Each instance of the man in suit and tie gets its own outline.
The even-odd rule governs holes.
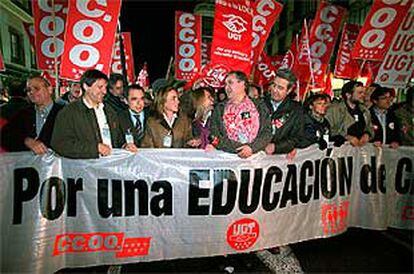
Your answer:
[[[128,103],[128,109],[120,112],[119,115],[121,127],[127,139],[130,134],[133,138],[133,143],[138,147],[140,146],[144,133],[146,124],[147,116],[146,110],[144,107],[144,101],[145,93],[144,89],[140,86],[136,84],[131,84],[126,89],[126,96]]]
[[[52,133],[55,125],[56,116],[63,106],[55,103],[52,99],[53,90],[49,82],[45,79],[39,76],[28,78],[26,88],[27,96],[32,104],[20,111],[12,118],[8,122],[2,129],[1,136],[1,145],[4,150],[12,152],[15,151],[25,151],[29,150],[38,155],[45,154],[50,146]]]

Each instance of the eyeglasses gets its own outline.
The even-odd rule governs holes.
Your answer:
[[[380,96],[379,95],[378,100],[388,100],[394,98],[391,96]]]

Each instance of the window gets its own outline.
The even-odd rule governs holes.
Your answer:
[[[16,63],[21,65],[25,65],[24,54],[24,48],[22,35],[17,31],[14,29],[10,27],[9,30],[10,35],[11,61],[12,63]]]

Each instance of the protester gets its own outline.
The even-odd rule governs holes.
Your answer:
[[[320,149],[323,150],[327,148],[329,140],[330,128],[329,123],[325,117],[326,113],[331,101],[330,97],[326,94],[316,93],[308,97],[304,103],[304,107],[307,113],[305,117],[304,127],[305,137],[305,146],[317,143]]]
[[[201,143],[200,148],[204,149],[209,143],[210,130],[211,124],[211,116],[214,104],[214,97],[213,99],[214,90],[208,87],[202,87],[190,92],[191,96],[193,109],[191,116],[192,120],[192,130],[193,136],[200,139]]]
[[[395,110],[395,114],[397,121],[397,126],[400,130],[400,139],[401,145],[406,146],[414,146],[414,88],[410,87],[407,91],[406,102],[402,104]]]
[[[173,148],[198,147],[201,142],[193,138],[191,126],[191,120],[184,114],[179,112],[179,99],[177,90],[171,86],[168,85],[157,91],[151,115],[148,119],[144,137],[141,144],[141,147],[152,148]]]
[[[296,82],[296,78],[290,70],[285,69],[281,69],[276,72],[276,77],[269,83],[270,97],[264,98],[267,106],[271,113],[272,141],[266,146],[265,151],[268,155],[275,154],[287,154],[288,159],[293,159],[296,153],[296,148],[305,146],[303,142],[304,138],[304,120],[305,114],[301,104],[294,100],[295,95],[293,87]]]
[[[62,95],[57,101],[58,103],[66,105],[79,99],[82,97],[82,92],[81,87],[79,82],[71,82],[69,87],[69,91]]]
[[[396,117],[393,111],[390,111],[390,107],[393,99],[392,92],[389,88],[381,87],[377,87],[371,95],[371,100],[373,105],[370,109],[371,116],[374,135],[372,141],[374,145],[380,147],[385,144],[389,144],[391,148],[398,148],[400,140],[399,134],[400,130],[397,125]]]
[[[52,146],[57,153],[65,157],[79,159],[97,158],[100,156],[106,156],[112,154],[112,148],[119,148],[123,147],[130,151],[135,151],[131,148],[131,144],[125,144],[124,136],[116,112],[107,104],[102,102],[107,91],[107,85],[108,79],[106,75],[97,70],[88,70],[82,76],[80,82],[83,95],[82,99],[74,102],[66,106],[58,116],[52,138]]]
[[[29,103],[27,99],[26,92],[26,82],[15,80],[10,82],[9,89],[9,94],[10,98],[8,102],[4,104],[0,107],[0,116],[2,120],[8,121],[14,117],[20,110],[29,106]]]
[[[1,135],[1,147],[7,151],[23,151],[30,150],[36,154],[41,155],[47,153],[50,143],[53,130],[57,114],[61,110],[63,106],[53,102],[52,97],[53,89],[47,80],[39,76],[28,78],[26,89],[27,95],[32,104],[21,110],[9,120],[9,122],[2,128]]]
[[[254,99],[258,99],[262,97],[262,88],[258,85],[252,83],[249,85],[248,94],[249,98]]]
[[[144,102],[145,92],[143,88],[137,84],[133,84],[126,88],[126,95],[128,103],[129,109],[123,111],[119,113],[119,118],[122,130],[125,136],[127,143],[131,142],[135,144],[136,147],[140,147],[144,134],[147,120],[148,116],[147,110]],[[128,139],[132,137],[132,141]]]
[[[219,89],[217,93],[216,94],[217,100],[216,98],[217,103],[223,102],[227,100],[228,98],[225,90],[223,89]]]
[[[213,145],[220,150],[232,153],[237,153],[240,158],[249,158],[252,154],[264,149],[266,145],[271,139],[271,132],[269,114],[267,109],[263,101],[253,101],[247,96],[248,86],[248,80],[246,75],[240,71],[232,71],[227,74],[225,81],[225,88],[228,98],[226,101],[218,103],[214,109],[212,116],[211,133],[212,138],[211,143],[206,149],[211,150]]]
[[[113,73],[110,76],[109,81],[108,92],[107,92],[104,100],[105,104],[106,104],[111,107],[117,112],[125,110],[129,109],[128,108],[127,101],[124,96],[124,86],[123,77],[121,74]]]
[[[326,117],[329,122],[331,129],[331,137],[337,146],[348,140],[352,146],[363,146],[368,143],[369,140],[373,135],[370,111],[364,106],[365,88],[361,82],[351,81],[343,85],[341,93],[343,101],[331,104],[330,108],[328,109]]]
[[[373,106],[372,105],[371,95],[376,89],[381,87],[382,86],[376,83],[371,83],[370,86],[365,89],[364,101],[364,105],[369,109]]]

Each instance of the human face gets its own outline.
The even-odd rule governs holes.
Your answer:
[[[253,99],[259,99],[260,95],[259,91],[255,86],[254,88],[253,86],[249,88],[249,97]]]
[[[319,99],[315,101],[314,101],[310,108],[313,112],[314,113],[319,116],[324,117],[326,114],[328,108],[330,104],[331,103],[327,100],[323,99]]]
[[[51,97],[53,92],[51,87],[47,87],[44,82],[40,79],[36,78],[29,80],[26,87],[27,93],[29,100],[33,103],[38,107],[44,107],[52,103],[52,99]]]
[[[139,89],[131,89],[129,92],[127,100],[128,100],[128,104],[130,109],[135,112],[138,113],[142,111],[144,107],[144,94],[143,90]]]
[[[107,91],[107,81],[104,79],[99,79],[93,83],[90,87],[85,84],[83,85],[86,92],[85,91],[85,96],[92,104],[97,105],[100,103],[102,103]]]
[[[365,93],[365,87],[363,86],[356,86],[355,88],[354,86],[354,91],[352,95],[351,100],[354,103],[364,103]]]
[[[164,104],[164,112],[171,112],[175,113],[178,112],[179,108],[179,99],[178,92],[175,90],[170,90],[167,95],[166,100]]]
[[[118,80],[111,89],[111,92],[116,96],[123,96],[123,82],[122,80]]]
[[[214,99],[211,95],[210,92],[209,92],[205,90],[204,93],[204,95],[202,103],[203,108],[207,110],[211,110],[213,107],[214,103]]]
[[[79,83],[75,83],[71,85],[71,87],[70,91],[73,98],[78,99],[82,96],[82,92],[81,87]]]
[[[374,100],[374,103],[376,107],[382,110],[387,110],[391,105],[393,98],[390,93],[385,93],[384,95],[380,96],[379,96],[377,100]]]
[[[292,88],[288,89],[288,87],[289,81],[285,79],[278,77],[277,77],[270,83],[269,87],[269,91],[270,89],[272,99],[277,102],[282,102],[292,90]]]
[[[225,80],[225,90],[227,94],[229,100],[233,102],[239,100],[245,96],[245,85],[246,85],[245,81],[240,80],[233,74],[229,74]]]

